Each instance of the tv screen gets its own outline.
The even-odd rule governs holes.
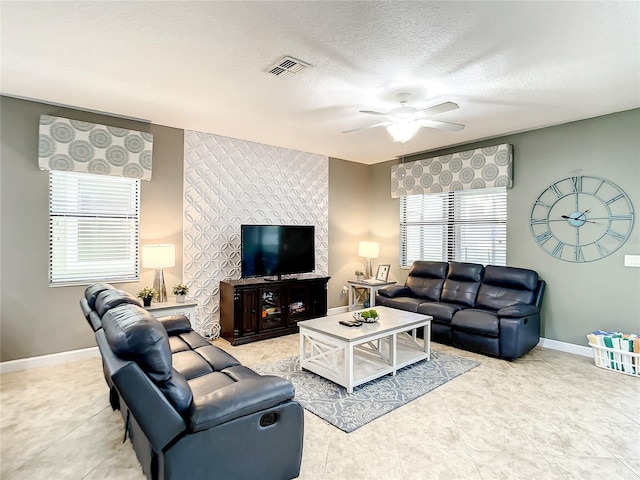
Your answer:
[[[311,272],[315,270],[315,226],[279,225],[241,225],[241,277],[272,276]]]

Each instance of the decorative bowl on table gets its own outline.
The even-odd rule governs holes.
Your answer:
[[[380,317],[378,313],[374,310],[362,310],[364,311],[354,312],[352,315],[355,320],[360,322],[367,323],[374,323],[378,321]]]

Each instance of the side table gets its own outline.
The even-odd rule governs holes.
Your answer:
[[[364,304],[368,295],[369,303],[369,307],[375,307],[375,295],[378,290],[383,287],[395,284],[397,282],[381,282],[371,283],[364,281],[348,281],[349,287],[349,294],[348,307],[349,311],[352,311],[364,308]]]
[[[194,301],[186,301],[183,303],[177,303],[173,297],[164,302],[159,302],[153,303],[148,307],[143,307],[157,317],[174,315],[178,314],[182,314],[188,317],[192,327],[194,327],[196,318],[196,307],[199,305]]]

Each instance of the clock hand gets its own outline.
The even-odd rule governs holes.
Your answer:
[[[601,223],[589,220],[584,219],[584,220],[580,218],[585,212],[576,218],[565,215],[561,215],[561,218],[571,220],[580,220],[586,223],[600,224]]]

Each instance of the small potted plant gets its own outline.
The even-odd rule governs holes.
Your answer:
[[[142,298],[144,306],[147,307],[151,305],[151,303],[152,299],[158,295],[158,292],[153,288],[145,287],[137,293],[138,297]]]
[[[184,284],[183,283],[179,283],[179,284],[173,286],[173,294],[176,295],[176,302],[179,303],[184,303],[186,294],[189,292],[189,288]]]
[[[364,276],[364,271],[360,269],[356,269],[355,272],[357,282],[358,281],[362,281]]]

